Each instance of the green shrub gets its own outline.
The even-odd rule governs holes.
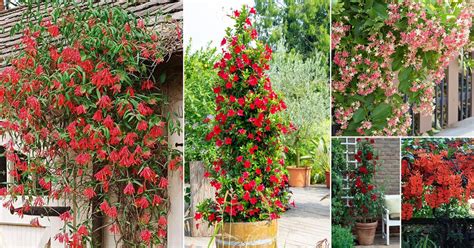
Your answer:
[[[215,149],[215,145],[211,142],[206,142],[204,136],[209,130],[209,125],[203,121],[210,116],[216,107],[214,99],[214,94],[212,91],[214,82],[218,79],[217,72],[213,69],[214,63],[218,61],[220,57],[215,48],[203,48],[194,52],[189,45],[186,49],[185,60],[185,72],[184,76],[185,86],[185,137],[186,151],[185,155],[186,167],[186,181],[189,181],[189,161],[202,161],[206,163],[214,159]]]
[[[332,226],[332,247],[335,248],[349,248],[354,247],[354,238],[353,236],[350,228],[346,228],[339,225],[334,225],[336,226]]]

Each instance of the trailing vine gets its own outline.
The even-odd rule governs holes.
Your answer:
[[[59,200],[72,207],[71,211],[59,215],[65,226],[55,238],[70,247],[96,246],[101,240],[92,237],[97,233],[106,230],[119,235],[116,242],[126,246],[148,246],[152,244],[162,247],[166,245],[168,200],[167,191],[168,181],[167,176],[168,170],[177,170],[181,165],[181,155],[167,143],[167,135],[179,131],[179,127],[168,117],[166,96],[160,89],[160,84],[166,80],[165,76],[156,77],[155,68],[166,61],[173,51],[172,43],[181,40],[179,27],[171,33],[172,38],[154,30],[148,20],[139,18],[119,7],[84,3],[66,4],[62,1],[56,1],[48,6],[28,6],[30,10],[22,18],[23,22],[12,29],[12,36],[17,31],[21,32],[20,52],[11,58],[9,67],[0,73],[0,93],[1,131],[7,141],[5,155],[10,164],[9,170],[12,181],[0,189],[1,195],[6,197],[5,208],[20,208],[19,215],[33,207],[44,207],[50,201]],[[98,226],[95,221],[106,218]]]
[[[409,110],[412,109],[414,114],[428,115],[432,113],[434,108],[434,87],[444,76],[444,71],[450,62],[468,42],[473,13],[472,8],[465,3],[437,1],[391,1],[375,0],[353,1],[345,0],[335,9],[332,33],[333,64],[332,69],[333,74],[332,89],[334,122],[337,126],[337,135],[406,135],[410,129],[412,120]]]

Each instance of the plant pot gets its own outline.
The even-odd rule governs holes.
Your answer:
[[[288,182],[291,187],[306,187],[310,185],[311,173],[311,167],[287,167],[288,173],[289,173],[289,177]]]
[[[277,248],[277,233],[278,227],[277,220],[273,220],[272,221],[244,222],[223,223],[223,227],[219,230],[219,234],[216,238],[215,242],[217,248],[249,247],[250,248]]]
[[[326,186],[329,190],[331,182],[331,178],[330,171],[326,171],[325,174],[325,180]]]
[[[374,242],[375,233],[378,225],[378,221],[374,221],[376,222],[368,223],[356,223],[355,225],[355,229],[358,242],[361,245],[372,245]]]

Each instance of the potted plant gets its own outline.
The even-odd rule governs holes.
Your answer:
[[[352,213],[355,218],[355,230],[357,239],[360,245],[373,245],[375,233],[378,223],[378,219],[381,214],[383,206],[383,194],[381,190],[376,188],[374,181],[374,175],[376,170],[378,157],[373,147],[374,139],[358,139],[358,151],[354,156],[358,163],[354,167],[350,173],[351,182],[353,183],[351,192],[353,197],[352,201],[350,203],[352,207]]]
[[[314,162],[319,169],[324,173],[326,188],[330,188],[331,181],[330,172],[329,151],[328,146],[326,140],[322,135],[311,140],[311,142],[314,146],[315,148],[310,152]]]
[[[303,155],[305,146],[305,141],[306,137],[301,135],[303,133],[302,129],[298,129],[293,132],[289,135],[288,134],[291,145],[289,146],[288,159],[291,166],[287,166],[288,174],[289,175],[288,184],[292,187],[306,187],[310,185],[311,181],[311,172],[312,168],[311,165],[313,161],[313,157],[310,155]]]
[[[214,88],[216,107],[213,120],[209,120],[212,124],[211,130],[206,136],[206,140],[216,142],[218,158],[208,165],[206,175],[216,190],[215,198],[204,200],[198,207],[195,219],[203,219],[215,225],[216,235],[215,241],[217,247],[236,247],[247,246],[252,243],[259,243],[261,247],[276,247],[277,219],[285,210],[289,196],[287,192],[283,190],[288,180],[284,166],[283,154],[284,150],[280,137],[290,129],[279,113],[286,109],[286,105],[273,90],[266,72],[269,68],[268,63],[271,58],[272,50],[257,39],[257,34],[251,23],[255,10],[245,6],[240,10],[235,10],[231,18],[235,21],[234,27],[226,29],[226,37],[222,40],[223,56],[215,65],[219,77]]]

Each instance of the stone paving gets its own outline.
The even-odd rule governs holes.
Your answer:
[[[474,117],[472,117],[459,122],[458,122],[454,124],[448,128],[442,130],[438,133],[434,135],[436,136],[446,136],[467,137],[474,137]]]
[[[291,188],[296,205],[296,208],[291,209],[286,212],[279,221],[278,240],[278,248],[307,247],[315,247],[318,242],[325,239],[329,240],[331,231],[330,212],[330,206],[329,189],[322,185],[317,185],[305,188]],[[210,238],[206,237],[202,238],[189,237],[185,237],[185,247],[190,248],[203,248],[208,246]],[[212,243],[210,247],[216,247]]]

